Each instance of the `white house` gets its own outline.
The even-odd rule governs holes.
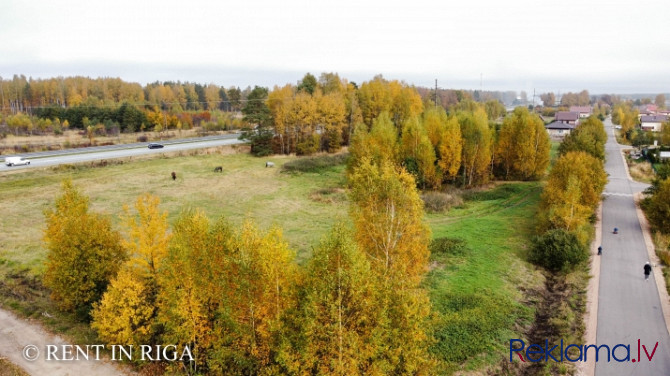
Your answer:
[[[662,124],[668,120],[668,116],[662,115],[653,115],[649,116],[640,116],[640,128],[646,131],[660,132],[662,128]]]

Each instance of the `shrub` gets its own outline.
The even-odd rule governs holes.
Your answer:
[[[434,257],[446,255],[458,256],[462,256],[468,253],[469,249],[465,240],[458,238],[449,238],[446,237],[442,238],[437,238],[432,241],[429,247],[432,255]]]
[[[323,155],[311,157],[302,157],[286,163],[282,166],[282,171],[291,172],[307,172],[318,173],[336,166],[345,164],[348,158],[349,154],[343,153],[344,154],[328,155]]]
[[[554,229],[548,231],[543,235],[536,238],[530,256],[530,260],[536,264],[553,271],[570,270],[578,264],[588,259],[588,252],[586,247],[580,242],[575,234],[562,229]]]
[[[456,193],[448,193],[436,191],[429,191],[421,195],[421,199],[423,200],[425,210],[429,213],[444,213],[452,207],[458,206],[462,205],[463,201],[461,197]]]
[[[504,184],[495,187],[494,189],[486,190],[471,190],[464,194],[464,199],[472,201],[486,201],[504,199],[519,193],[525,188],[521,185],[515,184]]]
[[[148,137],[145,135],[141,135],[139,136],[138,136],[136,140],[138,141],[136,142],[146,142],[148,141]]]

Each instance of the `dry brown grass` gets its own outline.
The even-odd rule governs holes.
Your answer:
[[[0,219],[0,262],[13,269],[27,268],[34,274],[41,274],[45,252],[41,240],[44,227],[44,209],[49,208],[60,193],[61,181],[69,178],[86,195],[90,197],[92,210],[108,215],[116,224],[123,204],[132,205],[140,194],[148,192],[160,197],[162,209],[167,211],[172,222],[185,208],[201,208],[211,219],[223,215],[238,225],[246,218],[253,218],[259,226],[266,228],[274,224],[281,226],[291,246],[297,251],[300,259],[308,258],[311,248],[327,231],[338,216],[345,217],[347,210],[346,195],[338,190],[344,186],[343,166],[326,173],[285,174],[280,172],[283,165],[296,157],[276,156],[259,159],[245,153],[249,146],[225,147],[167,153],[110,162],[105,165],[100,163],[23,170],[19,172],[0,174],[0,205],[3,214]],[[325,194],[322,201],[311,200],[309,195],[325,187],[334,187],[334,194]],[[266,159],[275,162],[277,168],[265,168]],[[222,166],[223,172],[213,172],[216,166]],[[176,182],[169,176],[173,170],[177,176]]]
[[[11,376],[28,376],[30,375],[17,366],[11,363],[4,358],[0,357],[0,375]]]
[[[655,177],[655,173],[650,163],[646,161],[642,162],[631,162],[629,159],[629,169],[631,177],[635,180],[641,182],[647,183],[651,183]]]

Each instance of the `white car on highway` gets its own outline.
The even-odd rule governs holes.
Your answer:
[[[30,160],[26,159],[22,157],[6,157],[5,160],[5,164],[10,167],[12,166],[25,165],[30,165]]]

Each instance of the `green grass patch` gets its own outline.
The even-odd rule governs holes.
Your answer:
[[[468,200],[463,208],[456,208],[446,215],[427,215],[435,239],[432,245],[432,269],[426,281],[437,317],[434,334],[437,341],[431,351],[446,364],[441,373],[448,374],[460,371],[487,370],[495,373],[496,367],[505,356],[509,338],[522,338],[534,319],[534,309],[525,303],[524,290],[541,289],[543,281],[541,274],[525,261],[527,251],[531,245],[536,211],[541,189],[539,182],[503,184],[491,190],[468,194]]]

